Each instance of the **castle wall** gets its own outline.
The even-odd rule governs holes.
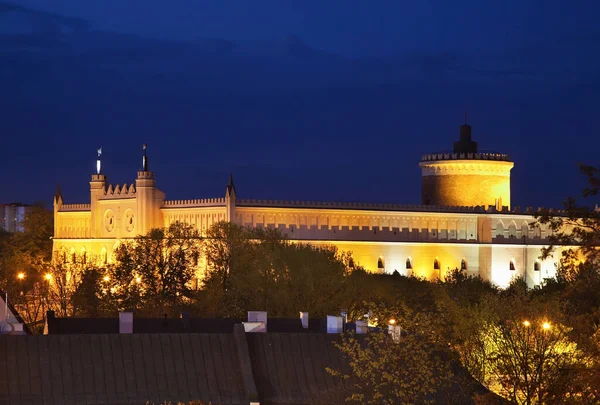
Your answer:
[[[299,208],[294,206],[264,207],[259,206],[237,205],[235,222],[243,226],[259,226],[276,228],[289,235],[291,239],[324,240],[391,241],[474,241],[478,240],[477,216],[472,214],[421,212],[381,211],[362,209]]]
[[[461,263],[464,259],[467,268],[468,274],[475,275],[479,274],[479,246],[475,244],[461,243],[452,244],[435,242],[431,243],[409,242],[379,242],[345,241],[301,240],[293,240],[298,243],[308,243],[318,246],[335,246],[340,250],[352,252],[355,264],[363,267],[368,271],[375,273],[386,273],[390,274],[397,270],[401,275],[422,277],[430,279],[444,278],[448,272],[457,268],[461,269]]]
[[[224,206],[186,207],[171,208],[163,207],[161,211],[163,216],[164,227],[168,227],[173,223],[179,221],[194,226],[202,235],[215,223],[226,220],[226,207]]]
[[[89,238],[91,229],[91,213],[88,206],[88,211],[81,210],[65,211],[59,212],[55,215],[54,222],[54,238]]]

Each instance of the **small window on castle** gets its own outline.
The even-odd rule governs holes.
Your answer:
[[[106,249],[103,249],[101,255],[102,259],[102,263],[106,265],[108,262],[108,257]]]
[[[540,271],[541,269],[541,265],[539,261],[535,261],[534,264],[534,271]]]
[[[465,259],[462,259],[461,262],[461,271],[466,271],[467,269],[467,263]]]
[[[384,263],[384,261],[382,257],[381,256],[378,260],[378,269],[382,270],[383,269],[385,268]]]
[[[440,270],[440,261],[436,258],[434,261],[434,270]]]
[[[509,264],[509,268],[511,271],[515,271],[516,270],[515,265],[515,264],[514,260],[511,260]]]
[[[406,269],[408,270],[412,269],[412,261],[410,257],[406,259]]]
[[[355,264],[353,258],[349,258],[349,260],[348,264],[349,268],[354,268],[355,266]]]
[[[82,258],[82,264],[84,264],[84,266],[87,262],[87,258],[86,251],[83,251],[81,256]]]

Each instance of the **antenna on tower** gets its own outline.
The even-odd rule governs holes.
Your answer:
[[[148,171],[148,165],[146,149],[147,149],[147,145],[145,144],[143,144],[143,153],[144,151],[143,158],[143,171]]]
[[[97,156],[97,161],[96,165],[97,173],[99,176],[101,173],[101,161],[102,151],[102,147],[101,147],[97,150],[98,158]]]
[[[467,113],[465,110],[464,115],[464,125],[467,125]]]

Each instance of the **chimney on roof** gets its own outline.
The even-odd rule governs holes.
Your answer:
[[[248,311],[248,322],[243,322],[244,327],[246,332],[253,333],[263,333],[267,332],[267,312],[263,311]]]
[[[184,311],[185,312],[182,312],[180,317],[183,325],[183,328],[184,332],[188,333],[192,332],[191,331],[190,314],[188,312]]]
[[[132,334],[133,332],[133,313],[131,312],[119,312],[119,334]]]
[[[343,331],[343,318],[340,316],[333,316],[327,315],[327,333],[342,333]]]
[[[299,313],[302,325],[302,326],[304,329],[308,329],[309,325],[309,313],[307,312],[301,312]]]
[[[367,321],[359,320],[355,322],[356,328],[356,334],[366,334],[368,331],[368,325]]]

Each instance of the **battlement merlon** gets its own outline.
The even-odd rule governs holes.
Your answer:
[[[422,159],[421,162],[439,161],[448,160],[463,160],[486,161],[499,161],[512,162],[508,154],[497,153],[493,152],[471,153],[454,153],[443,152],[439,153],[435,153],[422,155]]]
[[[356,202],[333,202],[315,201],[283,200],[237,199],[236,206],[241,207],[261,207],[284,208],[330,209],[351,210],[386,211],[411,212],[450,213],[496,214],[533,215],[542,209],[530,207],[523,208],[518,206],[510,210],[506,205],[499,210],[494,206],[443,206],[429,205],[407,204],[387,204]],[[562,211],[552,211],[559,215]]]
[[[208,198],[204,199],[180,200],[164,200],[161,209],[178,208],[206,207],[212,207],[225,206],[226,204],[225,198]]]

